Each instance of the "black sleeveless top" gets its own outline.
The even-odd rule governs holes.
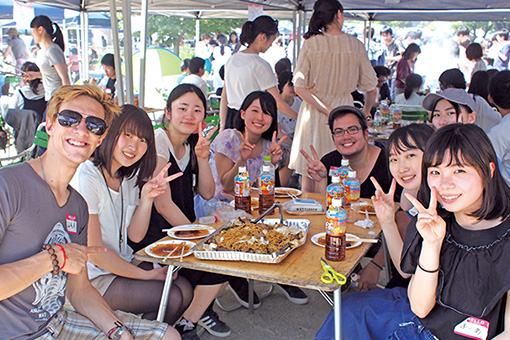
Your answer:
[[[193,134],[187,139],[190,146],[190,160],[182,176],[170,182],[170,185],[173,201],[190,221],[194,222],[196,218],[194,208],[194,201],[195,189],[198,179],[198,167],[194,149],[198,139],[198,134]],[[128,242],[135,252],[160,239],[166,235],[161,230],[173,227],[157,211],[153,204],[148,230],[143,240],[139,243]],[[170,159],[171,165],[168,171],[168,176],[172,175],[181,171],[178,166],[175,158],[170,152]]]
[[[40,124],[42,121],[44,113],[46,109],[47,103],[44,97],[44,96],[41,98],[36,100],[32,99],[27,99],[24,95],[21,90],[18,90],[24,101],[24,104],[23,109],[28,110],[32,110],[36,112],[37,114],[38,120],[37,124]]]

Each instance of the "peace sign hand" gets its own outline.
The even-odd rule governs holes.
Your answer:
[[[435,245],[440,245],[445,237],[446,231],[446,223],[437,213],[437,191],[435,187],[431,187],[429,208],[425,208],[414,196],[409,193],[405,193],[406,198],[411,202],[418,212],[418,220],[415,226],[425,242]]]
[[[304,150],[300,150],[301,154],[304,156],[308,163],[307,166],[307,175],[316,181],[319,181],[327,177],[327,170],[324,164],[320,160],[318,155],[316,151],[311,144],[310,147],[312,154],[311,158]]]
[[[286,135],[282,137],[278,143],[276,141],[277,131],[274,131],[270,148],[268,149],[268,153],[271,157],[271,163],[275,166],[282,157],[283,153],[283,151],[281,145],[287,136]]]
[[[240,131],[237,131],[241,138],[241,143],[239,147],[239,150],[240,156],[243,162],[246,162],[250,157],[252,153],[256,146],[257,145],[251,144],[248,140],[248,138],[243,135]]]
[[[198,141],[195,147],[195,153],[198,159],[201,159],[208,160],[210,151],[210,144],[211,144],[210,140],[218,128],[216,127],[215,127],[211,130],[209,132],[204,138],[203,134],[202,123],[199,124],[198,133]]]
[[[183,173],[179,172],[167,177],[165,175],[171,165],[170,161],[158,174],[158,175],[152,178],[152,179],[145,183],[142,189],[141,195],[146,197],[150,199],[154,199],[164,193],[167,187],[167,183],[168,183],[179,177],[183,175]]]
[[[375,178],[371,176],[370,179],[376,188],[375,195],[371,197],[377,217],[381,224],[387,223],[391,223],[395,218],[395,213],[396,209],[395,204],[393,200],[396,188],[396,181],[397,180],[393,179],[388,193],[384,193],[384,192],[380,185]]]

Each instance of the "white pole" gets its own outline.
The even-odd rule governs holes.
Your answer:
[[[122,0],[122,8],[124,28],[124,56],[125,60],[126,82],[126,103],[130,104],[134,104],[133,81],[133,66],[132,57],[133,53],[132,42],[131,17],[131,0]],[[118,81],[122,81],[121,77]]]
[[[145,93],[146,61],[147,35],[147,26],[148,4],[148,0],[143,0],[141,4],[142,4],[141,12],[142,20],[142,28],[140,34],[141,43],[140,50],[140,72],[139,95],[139,107],[144,108],[145,106]]]
[[[120,80],[116,82],[117,96],[119,105],[122,105],[124,102],[124,88],[121,66],[121,60],[120,56],[121,54],[120,49],[120,45],[118,29],[118,24],[116,14],[116,5],[115,0],[110,0],[110,11],[112,34],[113,38],[114,52],[115,68],[117,79]]]

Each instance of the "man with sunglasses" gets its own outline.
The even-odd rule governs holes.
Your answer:
[[[0,293],[0,326],[2,338],[29,339],[69,339],[105,337],[112,339],[133,339],[132,332],[136,333],[138,339],[179,339],[178,335],[166,334],[167,325],[151,321],[140,320],[129,314],[118,312],[114,313],[89,282],[86,267],[89,253],[107,251],[99,247],[86,247],[87,241],[88,209],[85,200],[68,184],[79,164],[88,159],[102,140],[116,110],[98,87],[91,85],[78,86],[64,86],[57,90],[50,101],[46,123],[46,130],[49,136],[47,152],[39,158],[20,164],[0,169],[0,275],[2,279]],[[64,310],[65,297],[70,301],[76,312]]]
[[[385,153],[382,149],[369,143],[368,136],[368,129],[366,117],[362,111],[352,106],[341,106],[332,110],[329,116],[328,122],[336,150],[325,155],[320,159],[312,145],[310,146],[312,157],[304,150],[300,150],[308,162],[307,175],[315,181],[315,192],[325,194],[327,185],[331,183],[331,177],[341,165],[342,159],[348,159],[350,167],[356,172],[356,177],[361,183],[360,197],[370,199],[376,190],[369,177],[374,177],[386,193],[389,189],[391,184],[391,178]],[[378,280],[380,271],[384,265],[384,252],[376,247],[372,252],[373,260],[361,271],[357,289],[363,291],[374,288]]]

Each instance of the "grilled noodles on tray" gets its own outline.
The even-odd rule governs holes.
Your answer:
[[[275,253],[279,254],[283,253],[290,248],[297,247],[301,242],[304,234],[301,228],[285,226],[283,224],[269,225],[262,223],[254,223],[236,220],[231,226],[227,227],[206,242],[204,246],[205,250],[226,251],[234,251],[263,254],[268,254]]]

